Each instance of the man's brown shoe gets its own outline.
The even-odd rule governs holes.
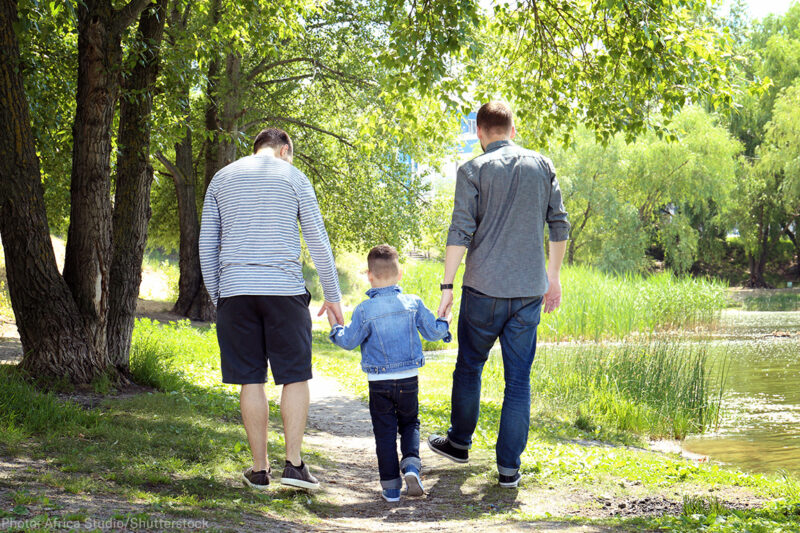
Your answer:
[[[303,461],[299,467],[292,465],[290,461],[286,461],[286,465],[281,478],[281,484],[304,489],[315,490],[319,489],[320,487],[318,480],[310,474],[308,467]]]
[[[271,469],[254,472],[252,466],[243,472],[243,479],[246,485],[257,490],[266,490],[270,482]]]

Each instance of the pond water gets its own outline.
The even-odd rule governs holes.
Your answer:
[[[668,334],[663,337],[677,341],[701,344],[707,347],[713,372],[725,371],[727,375],[719,426],[702,435],[691,436],[684,441],[683,446],[687,451],[708,456],[711,461],[730,465],[752,472],[776,472],[784,470],[800,477],[800,311],[786,312],[772,312],[725,310],[722,315],[720,327],[712,334]],[[542,343],[540,361],[548,353],[586,349],[592,343],[554,344]],[[425,355],[431,360],[455,361],[455,349]]]
[[[709,345],[711,356],[719,363],[724,359],[727,363],[727,378],[720,424],[717,429],[706,434],[687,438],[683,447],[689,451],[709,456],[712,461],[730,464],[749,471],[762,472],[786,471],[796,475],[800,474],[800,334],[800,312],[725,311],[720,329],[713,339],[701,341]]]

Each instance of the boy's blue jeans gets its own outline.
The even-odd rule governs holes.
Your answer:
[[[419,445],[418,393],[418,377],[414,377],[397,380],[369,381],[369,405],[375,439],[381,485],[385,489],[393,488],[398,489],[402,488],[401,469],[405,469],[407,465],[413,465],[420,470]],[[397,443],[398,432],[400,436],[400,447],[403,461],[398,462]]]
[[[540,318],[542,297],[526,298],[496,298],[485,295],[468,287],[463,287],[458,328],[458,355],[453,377],[451,405],[451,425],[447,436],[454,448],[469,449],[479,416],[482,369],[490,351],[499,336],[502,352],[505,387],[499,429],[496,446],[496,457],[499,474],[514,475],[520,468],[520,457],[526,446],[530,421],[530,374],[536,348],[536,333]]]

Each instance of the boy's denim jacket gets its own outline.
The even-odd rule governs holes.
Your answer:
[[[423,366],[425,362],[418,332],[427,340],[432,341],[443,340],[449,343],[452,339],[447,321],[435,317],[418,296],[414,295],[404,294],[399,286],[394,285],[386,287],[369,289],[366,294],[370,297],[355,308],[350,326],[335,325],[329,335],[332,342],[345,349],[351,350],[360,344],[362,357],[361,364],[362,370],[369,374],[379,374],[402,371]]]

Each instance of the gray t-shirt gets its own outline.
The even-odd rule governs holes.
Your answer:
[[[509,140],[492,142],[483,154],[463,165],[458,170],[453,214],[446,245],[459,245],[468,247],[463,284],[487,295],[500,298],[532,297],[544,295],[548,288],[544,249],[544,224],[548,225],[550,241],[556,242],[568,239],[570,227],[552,162],[537,152],[520,147]]]

